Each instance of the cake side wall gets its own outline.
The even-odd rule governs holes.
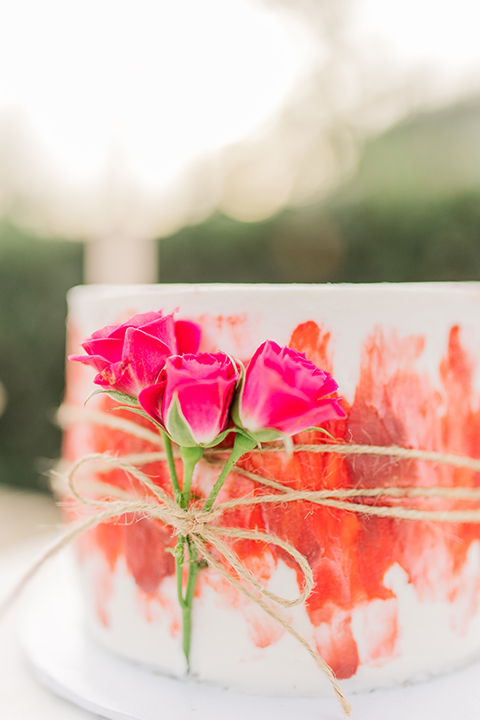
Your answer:
[[[71,338],[76,342],[100,327],[144,310],[180,308],[178,316],[201,322],[203,332],[202,351],[224,350],[246,361],[265,338],[295,347],[334,375],[347,402],[348,420],[328,427],[340,441],[402,446],[480,457],[478,404],[480,335],[477,290],[456,291],[370,288],[367,293],[302,287],[296,293],[275,288],[249,292],[194,290],[152,290],[135,297],[84,298],[71,311]],[[309,559],[317,584],[305,607],[286,612],[289,620],[314,644],[348,689],[364,689],[398,682],[461,664],[476,654],[475,630],[479,622],[480,569],[477,526],[410,522],[364,516],[300,503],[285,509],[263,507],[236,515],[235,524],[272,532],[291,542]],[[93,628],[101,641],[121,653],[174,674],[183,672],[178,614],[171,588],[173,573],[165,548],[172,540],[167,530],[145,521],[99,527],[79,543]],[[252,691],[316,693],[324,690],[318,671],[303,649],[267,618],[211,571],[202,571],[195,602],[191,666],[199,677]],[[400,462],[363,456],[350,461],[335,455],[265,453],[248,457],[241,466],[296,488],[403,486],[475,486],[478,480],[472,472],[416,461]],[[281,550],[249,542],[235,547],[245,565],[264,582],[290,598],[302,580]],[[80,423],[67,432],[65,446],[68,459],[94,451],[111,450],[127,454],[151,449],[141,442],[106,428]],[[77,366],[67,381],[67,401],[79,405],[91,391],[92,374],[87,367]],[[252,492],[253,481],[232,472],[219,500]],[[204,496],[215,480],[215,468],[203,461],[194,480],[194,491]],[[149,471],[162,485],[169,481],[160,463]],[[126,478],[117,472],[101,479],[126,488]],[[436,499],[434,509],[452,508],[452,504]],[[311,433],[294,438],[297,443],[312,442]],[[106,410],[105,399],[92,399],[98,409]]]
[[[330,696],[332,687],[298,643],[263,619],[254,607],[246,603],[240,612],[209,586],[196,601],[192,639],[191,670],[195,679],[209,682],[238,691],[256,694],[284,696]],[[389,614],[388,601],[376,601],[358,605],[353,613],[353,632],[362,660],[355,675],[342,681],[342,689],[347,693],[394,686],[407,682],[417,682],[461,667],[479,658],[478,635],[480,631],[480,613],[471,618],[467,635],[460,635],[451,627],[451,606],[444,602],[421,602],[399,565],[390,570],[387,581],[395,591],[395,603],[401,630],[395,653],[385,662],[378,664],[362,654],[374,641],[384,610]],[[117,654],[168,675],[182,677],[186,673],[178,626],[180,615],[174,611],[175,590],[173,581],[165,581],[160,599],[139,597],[138,589],[123,563],[119,563],[111,579],[113,591],[109,604],[109,625],[105,626],[98,618],[97,594],[88,592],[84,602],[89,609],[87,627],[91,636]],[[314,641],[317,630],[302,607],[289,613],[289,620],[305,638]],[[99,588],[99,561],[91,557],[82,567],[83,584],[94,583]],[[290,569],[281,563],[272,580],[282,584],[283,589],[290,585],[284,578]],[[255,632],[260,629],[274,641],[260,649]],[[475,563],[470,563],[469,572],[479,573],[477,544]]]

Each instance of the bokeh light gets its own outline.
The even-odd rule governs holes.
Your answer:
[[[6,159],[2,180],[4,205],[15,201],[15,210],[63,235],[101,236],[119,231],[145,238],[169,231],[194,213],[211,211],[218,199],[215,182],[205,183],[203,203],[196,201],[191,188],[221,148],[238,142],[261,128],[272,117],[310,66],[314,43],[306,25],[294,14],[271,9],[251,0],[180,0],[176,2],[113,0],[20,0],[3,4],[0,10],[0,127]]]

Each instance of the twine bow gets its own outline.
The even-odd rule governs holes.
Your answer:
[[[132,464],[122,459],[103,454],[90,454],[78,460],[71,468],[66,477],[70,492],[81,504],[97,508],[99,512],[76,523],[75,537],[87,529],[107,520],[129,513],[134,513],[156,519],[173,529],[175,534],[188,538],[195,547],[200,557],[240,592],[254,603],[279,624],[303,646],[328,678],[343,710],[348,717],[351,713],[351,705],[343,694],[330,667],[319,654],[267,600],[271,601],[284,608],[292,608],[305,602],[315,584],[312,570],[306,558],[291,544],[274,535],[255,530],[217,525],[213,523],[228,510],[243,504],[246,497],[216,505],[214,509],[204,512],[199,504],[195,503],[187,509],[183,509],[161,488],[154,484],[148,476]],[[267,589],[254,576],[240,561],[229,545],[223,541],[222,537],[233,539],[251,539],[280,547],[296,561],[304,577],[304,589],[295,599],[287,599]],[[90,498],[78,492],[74,482],[75,476],[82,465],[93,460],[122,470],[135,478],[154,495],[154,499],[138,499],[101,482],[90,487],[106,495],[118,494],[121,498],[112,497],[101,500]],[[263,496],[248,499],[254,503],[261,504]],[[276,502],[283,502],[286,498],[276,495]],[[211,548],[223,559],[223,564],[215,555]],[[234,574],[225,568],[225,564],[230,567]],[[236,576],[244,580],[243,584]]]

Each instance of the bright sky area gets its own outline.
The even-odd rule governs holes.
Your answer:
[[[102,213],[116,213],[122,195],[116,186],[135,187],[136,205],[130,208],[130,216],[145,214],[145,206],[171,194],[171,187],[186,183],[196,164],[215,157],[222,149],[262,133],[316,64],[328,62],[326,50],[292,3],[279,8],[253,0],[161,0],[4,0],[0,5],[0,143],[9,144],[9,161],[2,164],[15,170],[3,182],[15,186],[13,191],[3,188],[4,196],[18,189],[38,207],[61,199],[71,216],[76,209],[80,218],[107,186],[113,202],[104,201]],[[431,0],[408,0],[394,4],[379,0],[360,0],[345,4],[345,36],[371,64],[390,68],[394,78],[417,70],[428,76],[433,103],[478,86],[480,75],[479,4],[474,0],[438,3]],[[157,215],[137,233],[164,232],[189,216],[189,198],[178,193],[168,204],[177,208],[175,218],[163,227]],[[58,221],[60,231],[76,230],[75,220],[69,225]],[[216,205],[214,190],[210,202],[203,202],[207,213]],[[358,92],[352,92],[344,102],[359,103]],[[101,222],[90,231],[102,234]],[[289,202],[287,190],[279,202]],[[79,222],[79,232],[89,233]],[[0,177],[0,207],[3,181]]]

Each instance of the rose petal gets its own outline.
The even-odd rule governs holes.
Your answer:
[[[301,432],[306,429],[320,425],[326,421],[345,418],[345,414],[338,400],[322,400],[319,404],[304,411],[303,413],[296,416],[292,413],[291,417],[287,418],[278,418],[274,420],[271,426],[286,434],[291,435]]]
[[[225,429],[228,419],[228,412],[234,389],[235,381],[219,378],[210,380],[185,384],[177,389],[178,402],[184,416],[187,421],[192,435],[197,444],[210,444]]]
[[[94,383],[106,389],[115,390],[135,398],[138,392],[137,380],[133,375],[129,364],[123,361],[122,362],[109,364],[94,378]]]
[[[162,311],[157,312],[150,312],[137,314],[124,323],[112,327],[114,328],[110,335],[111,337],[123,339],[125,336],[127,329],[131,327],[136,328],[141,327],[162,318]]]
[[[73,361],[80,362],[86,365],[93,367],[96,371],[101,371],[110,364],[105,358],[99,356],[79,355],[69,355],[68,358],[69,361]]]
[[[137,393],[145,387],[155,383],[157,380],[160,372],[164,366],[166,360],[171,354],[171,349],[162,341],[140,329],[134,328],[128,328],[126,332],[125,341],[123,351],[123,361],[130,366],[132,377],[135,378],[137,385]]]
[[[180,320],[175,321],[175,331],[177,343],[178,354],[192,353],[194,354],[198,352],[201,340],[201,329],[199,325],[190,321]]]
[[[119,339],[109,338],[101,338],[97,339],[90,339],[85,341],[82,346],[89,355],[99,355],[110,363],[115,362],[119,362],[122,358],[123,341]]]
[[[170,348],[170,355],[177,355],[177,344],[175,332],[175,324],[172,313],[163,317],[158,318],[151,322],[142,326],[141,330],[157,338]]]
[[[119,323],[107,326],[106,326],[92,333],[91,339],[99,339],[109,337],[120,327]]]
[[[161,410],[165,388],[165,380],[146,388],[139,393],[138,400],[141,406],[145,411],[148,414],[158,422],[163,425]]]

